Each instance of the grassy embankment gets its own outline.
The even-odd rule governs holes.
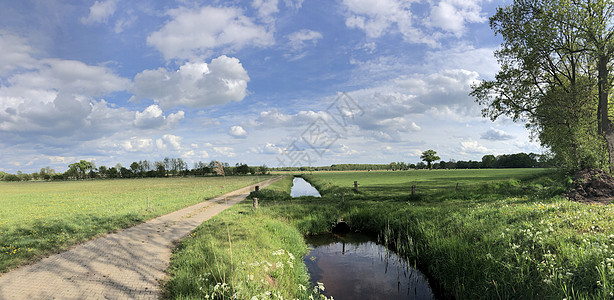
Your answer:
[[[310,287],[309,276],[301,259],[307,250],[301,232],[280,218],[272,218],[266,203],[274,201],[281,201],[288,203],[292,177],[288,176],[260,191],[259,195],[264,202],[264,207],[254,212],[251,201],[244,201],[223,212],[201,225],[179,245],[171,260],[170,279],[165,285],[165,298],[174,299],[298,299],[323,298],[318,289]]]
[[[156,217],[271,177],[265,176],[258,177],[242,176],[241,177],[167,178],[82,181],[0,183],[0,272],[6,272],[11,268],[32,260],[66,248],[76,243],[90,239],[95,236],[130,226],[148,219]],[[149,197],[150,209],[146,210]]]
[[[411,261],[416,261],[423,271],[436,280],[444,295],[464,299],[526,298],[531,299],[601,299],[614,297],[614,213],[611,206],[594,206],[571,202],[559,196],[565,189],[566,179],[548,170],[525,169],[521,170],[458,170],[391,172],[341,172],[319,173],[304,176],[316,186],[324,196],[320,199],[306,198],[290,200],[285,191],[288,182],[274,186],[275,190],[260,194],[261,209],[254,214],[247,203],[230,211],[228,215],[216,217],[217,222],[235,222],[235,218],[248,218],[243,221],[252,225],[247,229],[230,230],[230,241],[243,243],[246,253],[268,255],[279,248],[290,249],[295,257],[300,256],[300,243],[294,238],[285,237],[280,231],[292,231],[292,236],[326,231],[341,215],[354,229],[378,233],[382,240]],[[215,238],[216,227],[206,225],[201,228],[173,259],[173,274],[187,271],[178,261],[190,261],[191,245],[205,245],[228,240],[225,227],[218,225]],[[203,270],[195,269],[193,274],[210,273],[221,265],[228,266],[220,257],[228,248],[210,246],[216,249],[217,260],[206,260]],[[267,290],[277,290],[291,297],[299,297],[291,293],[298,288],[292,285],[278,285],[274,279]],[[254,236],[244,235],[250,230],[261,228],[269,222],[279,224],[284,230],[267,230]],[[263,249],[262,236],[277,242],[280,238],[285,244]],[[246,274],[239,261],[231,268],[226,270],[225,274]],[[239,276],[225,282],[237,290],[242,281]],[[353,180],[359,180],[359,193],[351,192]],[[417,196],[410,196],[410,185],[417,185]],[[177,287],[173,290],[189,293],[189,286]],[[245,258],[248,265],[258,261],[247,256]],[[263,278],[277,278],[266,271]],[[345,193],[345,202],[341,203],[339,195]],[[189,276],[183,280],[190,282]]]

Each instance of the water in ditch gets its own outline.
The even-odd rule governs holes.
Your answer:
[[[385,247],[378,244],[373,236],[357,233],[349,233],[342,235],[334,235],[330,234],[307,237],[307,242],[312,248],[310,252],[304,259],[311,277],[312,284],[317,286],[317,282],[323,283],[325,288],[324,294],[337,300],[350,299],[435,299],[426,277],[418,270],[410,266],[407,262]]]
[[[291,197],[311,196],[320,197],[322,197],[321,196],[317,189],[316,189],[309,183],[302,178],[300,177],[295,177],[293,180],[293,185],[291,189]]]

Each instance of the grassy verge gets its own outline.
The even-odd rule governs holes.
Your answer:
[[[32,260],[66,248],[76,243],[90,239],[95,236],[129,226],[179,209],[268,178],[264,177],[239,176],[222,178],[215,177],[197,178],[165,178],[122,180],[107,180],[60,182],[34,182],[2,183],[0,197],[0,272],[6,272],[11,268]],[[151,207],[147,210],[147,198]]]
[[[303,176],[321,191],[323,198],[304,197],[291,199],[287,194],[288,181],[272,186],[270,191],[259,194],[261,209],[256,213],[247,213],[248,204],[243,204],[244,213],[234,212],[230,222],[235,218],[257,218],[259,224],[274,223],[298,234],[313,234],[327,231],[341,217],[357,230],[377,233],[381,240],[412,262],[416,262],[422,271],[433,279],[442,296],[463,299],[606,299],[614,297],[614,208],[610,206],[593,206],[568,201],[560,196],[566,187],[567,178],[550,170],[525,169],[521,170],[471,170],[384,172],[326,172]],[[268,255],[277,248],[290,250],[298,259],[302,240],[292,240],[292,245],[274,244],[290,240],[276,231],[269,242],[248,246],[262,237],[231,235],[234,250],[234,240],[244,239],[250,252]],[[225,227],[220,225],[205,229],[218,237],[208,237],[199,243],[210,246],[213,241],[228,241]],[[209,269],[200,270],[193,274],[212,273],[219,261],[220,254],[206,260]],[[307,285],[304,281],[298,280],[279,288],[280,293],[296,291],[296,284]],[[359,192],[352,192],[353,180],[359,181]],[[411,195],[411,185],[416,185],[416,195]],[[284,294],[301,299],[301,295]],[[266,243],[273,243],[273,247],[266,248]],[[263,290],[254,290],[253,296],[258,293]]]
[[[299,231],[282,220],[271,217],[266,209],[253,210],[249,201],[243,201],[201,225],[187,238],[182,242],[173,255],[169,271],[171,278],[165,285],[166,298],[173,299],[297,299],[322,298],[317,289],[310,288],[309,278],[302,260],[307,248]],[[260,192],[259,196],[263,199],[268,195],[275,199],[283,198],[286,202],[289,198],[289,188],[291,184],[291,177],[287,177]]]

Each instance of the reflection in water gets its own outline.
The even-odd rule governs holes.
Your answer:
[[[291,197],[311,196],[320,197],[322,197],[321,196],[317,189],[316,189],[310,184],[302,178],[300,177],[295,177],[293,180],[293,185],[291,189]]]
[[[364,234],[350,233],[342,236],[334,235],[322,235],[307,238],[307,242],[314,248],[304,259],[311,276],[312,284],[323,283],[325,288],[324,294],[337,300],[350,299],[433,299],[434,297],[427,280],[421,272],[411,267],[401,258],[381,245],[376,244],[374,238]]]

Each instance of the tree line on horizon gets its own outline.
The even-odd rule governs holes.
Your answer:
[[[143,160],[132,162],[129,167],[124,167],[119,163],[112,167],[108,167],[103,165],[96,167],[95,162],[83,160],[68,165],[68,169],[64,172],[57,172],[48,166],[39,171],[30,174],[19,171],[15,175],[0,171],[0,181],[7,181],[51,180],[73,180],[96,179],[137,178],[171,177],[182,176],[218,176],[218,162],[213,160],[209,163],[205,163],[201,161],[195,163],[192,169],[189,168],[187,163],[181,158],[169,158],[167,157],[162,160],[151,162],[147,160]],[[269,169],[266,165],[256,166],[248,166],[247,164],[237,163],[233,167],[226,163],[219,163],[225,175],[255,175],[257,174],[264,175],[269,173]]]
[[[0,171],[0,181],[60,180],[108,179],[127,178],[142,178],[196,176],[217,176],[216,170],[217,166],[215,160],[205,163],[201,161],[194,163],[193,168],[189,168],[187,163],[181,158],[167,158],[162,160],[151,162],[147,160],[143,160],[132,162],[129,167],[124,167],[119,163],[111,167],[103,165],[96,167],[94,162],[83,160],[69,164],[67,172],[57,172],[48,166],[35,173],[24,173],[19,170],[16,175]],[[270,168],[265,165],[257,166],[248,166],[247,164],[237,163],[233,166],[227,163],[220,163],[225,175],[261,175],[268,174],[271,170],[284,171],[353,171],[384,170],[395,171],[415,169],[429,169],[428,164],[422,161],[415,163],[408,163],[400,161],[386,164],[335,164],[328,166],[306,167],[284,167]],[[491,155],[484,155],[480,161],[472,161],[454,160],[434,162],[431,166],[432,169],[471,169],[494,168],[520,168],[553,167],[553,162],[549,156],[532,153],[515,153],[517,154]]]
[[[450,159],[449,161],[443,161],[432,163],[432,169],[470,169],[493,168],[533,168],[540,167],[545,168],[554,166],[554,161],[547,155],[541,155],[533,153],[521,153],[516,154],[490,155],[484,155],[480,161],[467,160],[467,161]],[[310,167],[306,166],[302,167],[286,167],[272,168],[273,170],[286,171],[356,171],[383,170],[394,171],[416,169],[428,169],[429,167],[427,163],[421,161],[416,163],[408,163],[400,161],[401,162],[393,162],[386,164],[334,164],[330,166],[326,166]]]

